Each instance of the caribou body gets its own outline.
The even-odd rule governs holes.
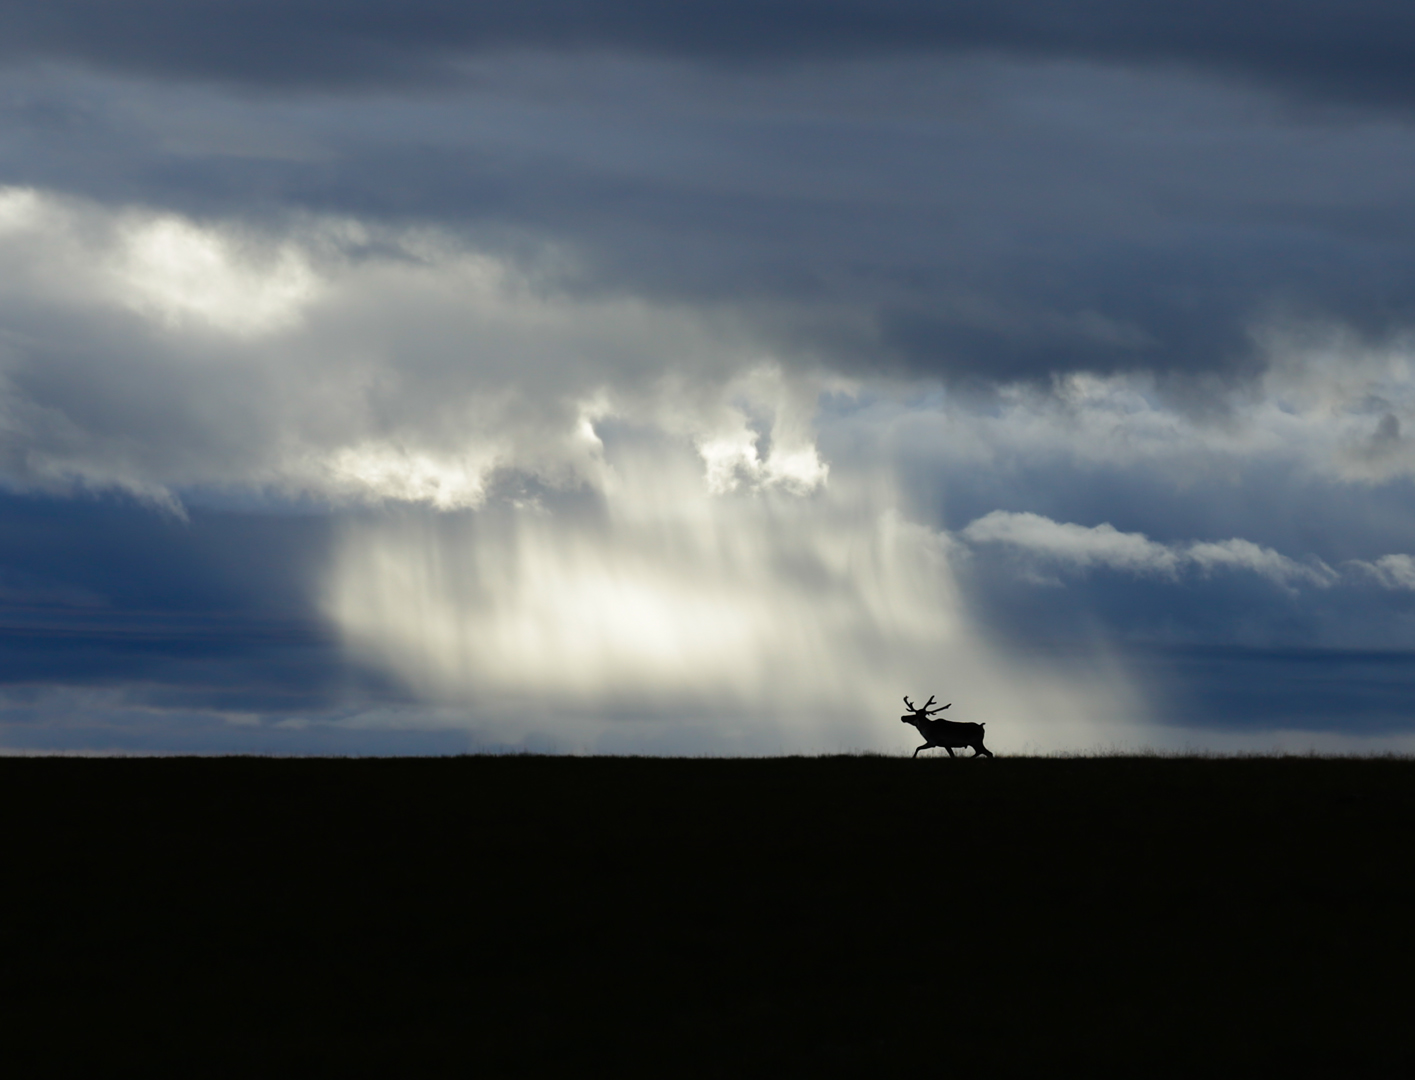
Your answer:
[[[903,700],[911,714],[901,717],[901,721],[915,726],[927,742],[914,751],[914,758],[920,750],[928,748],[945,748],[953,758],[955,748],[970,747],[974,749],[974,757],[981,755],[994,756],[983,744],[984,724],[978,723],[954,722],[932,718],[932,714],[948,709],[951,704],[931,707],[936,697],[932,694],[923,707],[915,708],[906,695]]]

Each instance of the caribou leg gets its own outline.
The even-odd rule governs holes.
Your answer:
[[[920,750],[928,748],[930,744],[926,743],[915,750],[913,758],[916,758],[918,753]]]

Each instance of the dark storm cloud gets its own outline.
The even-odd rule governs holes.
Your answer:
[[[124,499],[63,499],[0,496],[0,689],[11,706],[56,684],[94,688],[127,687],[126,702],[156,709],[201,709],[259,715],[322,714],[351,698],[397,700],[396,689],[350,664],[309,596],[313,571],[326,552],[331,525],[326,516],[196,512],[185,522]]]
[[[1173,645],[1162,648],[1134,648],[1126,650],[1127,663],[1155,689],[1157,700],[1162,701],[1161,720],[1199,732],[1257,733],[1275,728],[1314,733],[1337,729],[1355,736],[1378,736],[1409,733],[1415,725],[1409,702],[1415,697],[1415,650],[1363,650],[1348,648],[1257,648]]]
[[[1030,0],[935,3],[916,0],[750,0],[701,0],[672,4],[624,0],[503,0],[473,4],[436,0],[392,4],[378,0],[154,0],[120,4],[104,0],[52,0],[44,4],[9,2],[0,7],[0,54],[15,59],[61,59],[159,77],[215,79],[259,85],[312,86],[437,78],[457,56],[500,50],[606,50],[716,61],[786,62],[924,52],[978,52],[1136,64],[1170,63],[1278,82],[1306,92],[1368,101],[1408,103],[1415,95],[1415,11],[1395,0],[1231,4],[1218,1],[1137,5],[1117,0],[1070,3]]]

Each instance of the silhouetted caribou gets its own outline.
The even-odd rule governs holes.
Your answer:
[[[974,749],[974,757],[981,755],[994,756],[983,744],[984,728],[983,723],[953,722],[940,719],[932,719],[930,715],[948,709],[951,704],[930,708],[936,698],[932,694],[923,708],[915,708],[906,695],[903,700],[912,715],[901,717],[901,721],[913,725],[926,740],[925,744],[915,749],[914,758],[921,749],[932,748],[945,748],[951,757],[955,757],[954,748],[970,747]]]

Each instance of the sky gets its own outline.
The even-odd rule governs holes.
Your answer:
[[[913,752],[901,698],[954,703],[949,718],[982,722],[999,754],[1128,751],[1415,753],[1415,8],[1391,2],[1179,3],[857,0],[437,2],[433,0],[0,0],[0,752],[360,754],[498,752],[717,754]]]

